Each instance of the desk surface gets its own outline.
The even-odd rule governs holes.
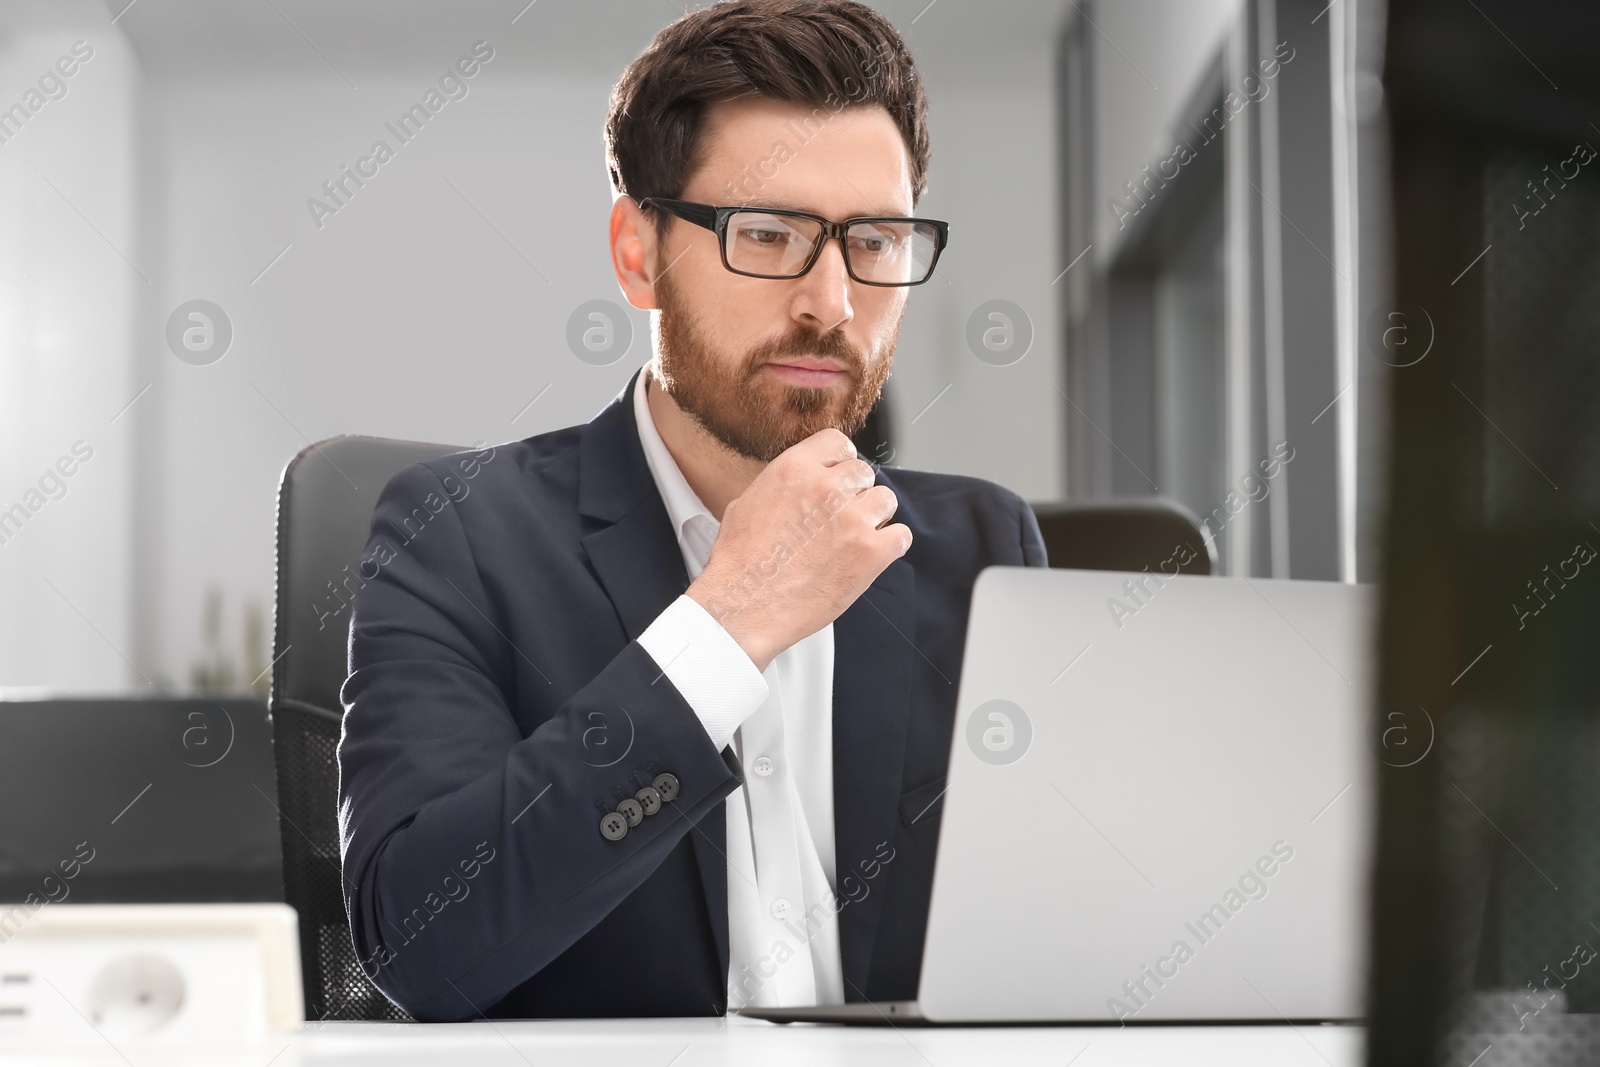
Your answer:
[[[672,1019],[486,1022],[447,1024],[325,1023],[240,1054],[181,1058],[144,1053],[124,1042],[85,1058],[50,1056],[50,1067],[108,1063],[169,1067],[322,1067],[335,1064],[392,1067],[566,1067],[697,1067],[748,1064],[771,1067],[872,1065],[876,1067],[955,1067],[966,1064],[1054,1067],[1256,1067],[1357,1067],[1364,1062],[1364,1030],[1357,1026],[1096,1027],[866,1028],[811,1024],[780,1025],[735,1016],[725,1019]],[[0,1051],[0,1067],[24,1062]]]

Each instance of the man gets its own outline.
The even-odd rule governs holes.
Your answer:
[[[345,893],[355,947],[378,988],[419,1020],[720,1014],[746,1004],[804,1004],[915,997],[972,583],[985,565],[1046,565],[1034,514],[1016,494],[981,479],[872,466],[850,444],[882,391],[910,288],[931,276],[946,227],[911,214],[926,185],[928,149],[922,86],[905,44],[882,16],[850,0],[737,0],[687,15],[662,31],[617,84],[606,130],[615,199],[609,235],[617,281],[635,307],[655,309],[654,357],[593,421],[474,454],[459,454],[403,470],[384,490],[373,517],[373,546],[411,529],[359,594],[353,615],[339,767]]]

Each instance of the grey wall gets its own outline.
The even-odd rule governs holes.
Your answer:
[[[54,684],[87,690],[145,684],[120,651],[131,652],[136,622],[132,520],[139,492],[138,422],[126,406],[145,382],[137,379],[135,321],[152,290],[153,268],[140,255],[136,134],[142,101],[137,60],[123,38],[99,25],[63,26],[10,9],[0,25],[0,108],[10,108],[34,88],[36,112],[5,127],[0,150],[0,685]],[[58,99],[48,99],[36,85],[79,40],[89,41],[89,60],[64,64],[74,75],[50,84]]]
[[[254,672],[238,652],[245,604],[272,605],[274,494],[282,465],[310,441],[352,432],[464,444],[520,438],[592,418],[649,355],[648,315],[630,309],[634,347],[614,365],[594,368],[567,351],[565,325],[576,306],[600,297],[626,307],[610,271],[605,228],[611,198],[603,167],[601,125],[615,76],[673,14],[671,4],[542,0],[518,16],[522,3],[232,2],[12,4],[16,20],[38,24],[0,89],[7,102],[71,40],[92,38],[97,56],[0,156],[0,244],[9,307],[44,308],[3,331],[7,449],[0,459],[0,507],[8,504],[80,436],[95,440],[96,458],[0,552],[0,691],[180,688],[207,652],[201,629],[205,591],[221,591],[227,648],[241,677]],[[1067,0],[1028,0],[997,8],[947,1],[879,4],[912,43],[927,80],[935,161],[922,212],[951,221],[952,241],[937,278],[913,294],[889,386],[899,465],[980,475],[1040,502],[1064,493],[1064,440],[1056,391],[1062,347],[1050,282],[1058,275],[1054,48]],[[450,103],[319,228],[305,202],[385,133],[384,128],[479,39],[496,50],[463,97]],[[1035,337],[1026,358],[1003,368],[976,359],[966,344],[967,319],[992,298],[1024,307]],[[200,367],[175,359],[164,336],[171,311],[197,297],[220,305],[233,325],[225,357]],[[33,173],[50,173],[103,234],[98,236]]]
[[[1241,10],[1241,0],[1124,0],[1096,5],[1090,32],[1091,46],[1095,48],[1093,173],[1099,196],[1095,203],[1094,254],[1102,264],[1112,260],[1125,234],[1104,201],[1122,191],[1123,183],[1138,178],[1142,169],[1172,153],[1171,133],[1181,125],[1188,102]]]

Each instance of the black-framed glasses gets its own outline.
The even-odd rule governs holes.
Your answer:
[[[948,240],[948,224],[939,220],[885,216],[856,217],[836,222],[812,213],[785,209],[720,206],[649,196],[638,202],[641,208],[656,207],[717,234],[724,267],[735,274],[770,279],[790,279],[802,276],[816,263],[827,240],[839,238],[848,275],[861,284],[880,286],[920,285],[931,277],[940,254]]]

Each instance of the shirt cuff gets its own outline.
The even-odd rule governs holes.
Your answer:
[[[740,724],[765,702],[771,688],[746,652],[704,607],[686,594],[681,594],[637,638],[693,710],[718,752],[728,745]]]

